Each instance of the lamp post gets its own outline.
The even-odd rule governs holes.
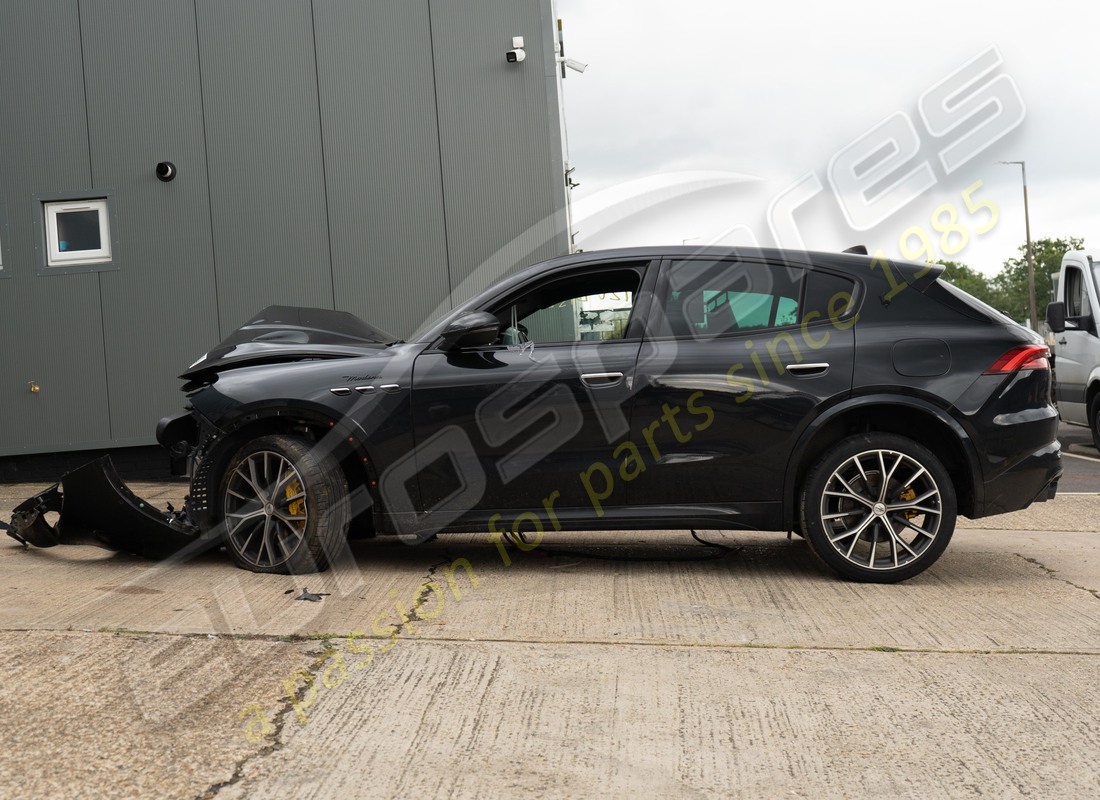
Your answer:
[[[1017,164],[1021,166],[1022,174],[1026,239],[1026,252],[1028,272],[1029,304],[1030,326],[1033,331],[1037,331],[1037,320],[1033,249],[1031,240],[1028,204],[1028,195],[1026,177],[1026,164],[1024,160],[1018,161],[1001,161],[1002,164]]]

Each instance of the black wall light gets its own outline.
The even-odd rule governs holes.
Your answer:
[[[163,182],[170,182],[176,177],[177,173],[176,167],[172,162],[162,161],[157,164],[155,172],[158,179]]]

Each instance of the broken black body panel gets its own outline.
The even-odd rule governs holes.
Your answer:
[[[62,544],[84,544],[160,559],[171,555],[194,545],[196,552],[217,544],[216,538],[204,537],[200,529],[188,522],[184,513],[172,510],[160,511],[134,494],[120,479],[109,457],[105,456],[64,475],[60,483],[33,496],[15,508],[7,534],[25,545],[32,544],[38,547],[50,547]],[[51,512],[61,515],[53,526],[45,516]]]
[[[0,529],[22,544],[46,548],[62,544],[89,545],[159,559],[184,552],[191,555],[222,545],[222,530],[211,523],[206,493],[191,491],[200,513],[195,513],[190,497],[185,510],[159,510],[137,496],[121,481],[108,455],[64,475],[60,482],[17,505],[9,525],[0,523]],[[220,371],[282,362],[343,360],[385,350],[396,338],[345,312],[270,305],[189,367],[181,377],[186,380],[185,391],[215,379]],[[190,475],[200,430],[191,412],[160,420],[156,437],[167,448],[173,475]],[[49,523],[46,514],[59,514],[56,524]]]

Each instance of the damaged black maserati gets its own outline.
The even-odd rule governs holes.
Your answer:
[[[184,509],[153,512],[101,463],[20,505],[8,533],[36,545],[83,542],[151,555],[222,546],[242,568],[259,572],[302,573],[326,569],[350,536],[400,535],[412,543],[454,531],[540,537],[564,530],[705,529],[792,531],[804,537],[821,562],[847,580],[893,583],[915,576],[933,564],[949,545],[958,515],[974,518],[1010,512],[1054,497],[1062,469],[1047,347],[1038,336],[941,279],[943,266],[870,257],[862,247],[841,253],[715,248],[643,248],[575,254],[539,264],[508,276],[402,342],[346,312],[272,305],[184,371],[186,412],[160,421],[156,435],[191,486]],[[89,513],[91,485],[112,497],[110,513]],[[62,515],[55,526],[44,521],[49,510]]]

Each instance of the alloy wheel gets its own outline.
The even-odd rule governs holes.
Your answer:
[[[895,570],[916,561],[931,547],[939,532],[943,513],[943,500],[939,486],[927,468],[909,455],[889,449],[871,449],[850,457],[832,472],[827,481],[820,501],[820,519],[830,547],[845,560],[860,568],[874,570]]]
[[[225,489],[224,508],[227,541],[243,560],[254,567],[273,567],[284,563],[294,555],[305,537],[308,513],[303,479],[295,465],[282,454],[268,450],[260,450],[249,455],[238,463],[230,475]]]

